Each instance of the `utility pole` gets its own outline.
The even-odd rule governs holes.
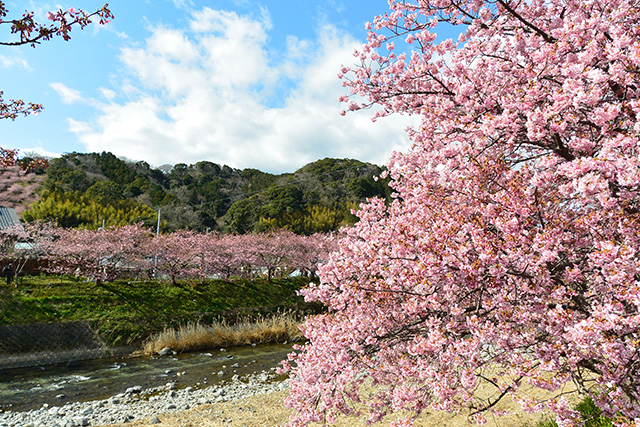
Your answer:
[[[158,279],[157,266],[157,255],[154,255],[153,260],[153,274],[154,278]],[[161,208],[158,209],[157,222],[156,237],[159,237],[160,228],[161,212]]]
[[[160,227],[161,213],[161,208],[158,209],[157,221],[157,225],[156,236],[158,236],[160,231]]]

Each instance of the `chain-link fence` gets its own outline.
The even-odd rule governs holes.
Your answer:
[[[88,322],[69,322],[63,323],[0,326],[0,369],[5,369],[75,361],[104,357],[108,352],[106,346],[91,328]]]

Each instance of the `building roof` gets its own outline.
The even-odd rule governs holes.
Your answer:
[[[20,221],[14,209],[10,208],[2,207],[0,205],[0,229],[4,229],[9,228],[15,226],[21,226]]]

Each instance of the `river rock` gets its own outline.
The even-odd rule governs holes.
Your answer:
[[[137,385],[139,386],[136,386],[130,387],[126,389],[125,394],[129,394],[138,393],[142,392],[143,389],[142,386]]]
[[[158,355],[163,356],[167,356],[172,355],[174,354],[173,350],[169,347],[165,347],[158,351]]]
[[[77,417],[73,419],[73,420],[77,426],[82,426],[80,427],[89,426],[90,424],[90,422],[88,418],[82,417]]]

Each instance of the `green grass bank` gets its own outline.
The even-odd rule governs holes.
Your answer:
[[[212,280],[180,283],[176,285],[155,281],[120,281],[98,284],[64,276],[41,275],[21,277],[17,285],[0,284],[0,326],[73,321],[88,321],[108,346],[140,346],[150,337],[169,328],[177,328],[189,324],[212,324],[222,321],[230,325],[253,318],[265,318],[282,312],[301,313],[310,313],[318,311],[319,307],[306,304],[296,292],[308,284],[309,279],[301,277],[269,280],[265,278],[253,279]]]

